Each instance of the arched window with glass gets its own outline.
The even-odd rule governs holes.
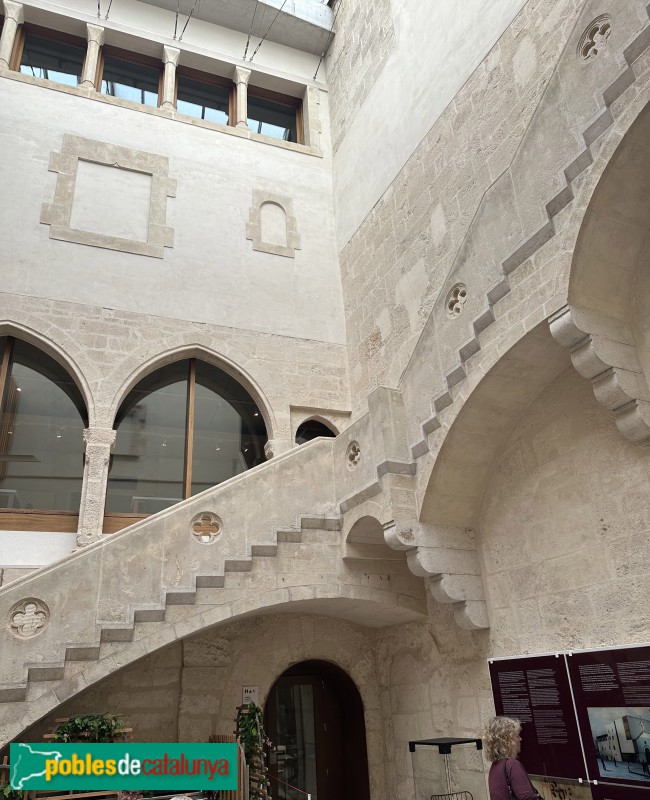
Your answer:
[[[74,380],[60,364],[31,344],[12,337],[0,337],[0,528],[7,530],[77,531],[83,473],[83,431],[88,423],[85,402]]]
[[[265,461],[264,448],[268,435],[261,411],[247,390],[234,378],[222,370],[198,359],[186,359],[169,364],[146,377],[132,389],[121,405],[115,420],[117,435],[109,473],[104,532],[116,531],[148,515],[158,512],[247,470]]]

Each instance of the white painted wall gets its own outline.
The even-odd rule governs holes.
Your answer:
[[[390,0],[397,44],[348,129],[347,133],[335,157],[335,179],[339,249],[344,246],[391,183],[410,155],[522,7],[526,0],[437,0],[433,2],[418,0]]]
[[[17,294],[36,296],[322,341],[344,343],[345,337],[339,269],[335,244],[330,160],[301,153],[94,100],[12,80],[0,79],[0,138],[5,156],[0,164],[0,225],[14,235],[0,237],[0,267],[4,287]],[[170,157],[170,175],[177,180],[177,198],[168,200],[167,223],[175,228],[175,246],[159,259],[49,239],[50,228],[39,221],[42,204],[53,201],[56,175],[47,171],[51,152],[60,150],[64,132]],[[245,231],[254,189],[277,192],[292,199],[302,244],[294,259],[254,251]],[[88,185],[81,192],[88,203]]]
[[[76,533],[50,532],[18,531],[3,530],[0,539],[0,564],[6,568],[38,567],[49,564],[66,556],[76,548]]]

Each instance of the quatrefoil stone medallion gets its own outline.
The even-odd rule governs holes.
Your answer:
[[[353,441],[349,443],[346,452],[346,463],[349,469],[355,469],[358,465],[360,459],[361,451],[359,443],[357,441]]]
[[[191,526],[191,531],[195,540],[203,544],[211,544],[218,536],[222,530],[222,521],[217,515],[211,512],[201,512],[192,519]]]
[[[607,44],[612,31],[612,23],[609,15],[601,15],[591,22],[580,38],[577,51],[580,59],[584,61],[589,61],[595,58]]]
[[[48,606],[41,600],[34,598],[27,598],[20,601],[13,606],[9,615],[9,626],[12,633],[18,638],[25,639],[32,638],[41,633],[49,621],[50,613]]]
[[[459,283],[454,286],[447,295],[446,306],[448,316],[454,318],[460,315],[467,300],[467,288],[465,284]]]

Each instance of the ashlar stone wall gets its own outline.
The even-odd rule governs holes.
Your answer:
[[[354,413],[361,413],[367,396],[376,385],[395,385],[407,364],[417,340],[454,263],[483,195],[511,163],[564,47],[583,3],[579,0],[530,0],[438,119],[340,254],[348,340]],[[336,89],[332,86],[331,104],[337,106]]]
[[[501,655],[646,642],[650,637],[649,616],[645,612],[650,585],[647,565],[650,554],[650,503],[647,496],[650,477],[650,452],[623,439],[608,414],[594,399],[590,385],[570,368],[545,390],[528,409],[497,458],[484,499],[479,540],[491,619],[491,652]]]

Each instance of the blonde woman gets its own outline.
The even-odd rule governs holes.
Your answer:
[[[491,763],[488,780],[490,800],[541,800],[540,796],[531,783],[524,767],[517,759],[521,746],[521,725],[518,720],[505,717],[495,717],[488,721],[484,732],[483,741],[485,755]]]

